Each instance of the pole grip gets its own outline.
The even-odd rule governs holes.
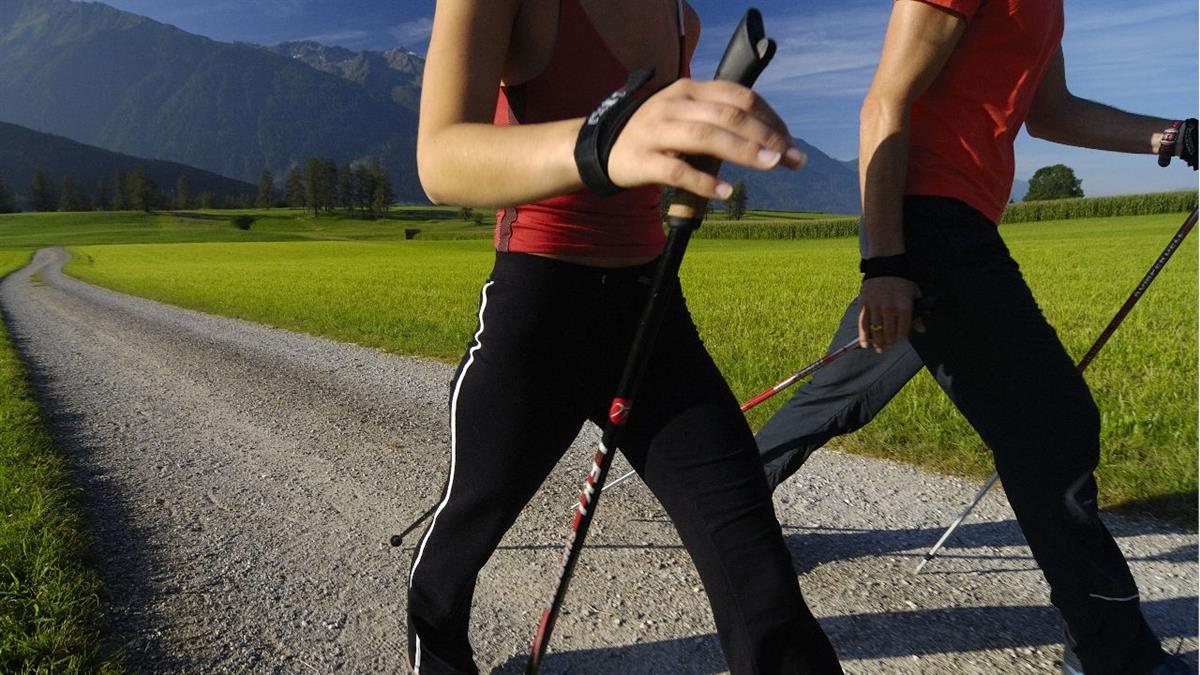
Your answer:
[[[718,67],[715,79],[737,83],[750,88],[774,56],[777,44],[766,36],[761,14],[756,8],[749,8],[732,36]],[[708,199],[680,189],[676,193],[668,212],[668,225],[673,228],[685,226],[698,227],[707,210]],[[711,157],[689,157],[685,158],[694,168],[714,176],[719,172],[721,161]]]

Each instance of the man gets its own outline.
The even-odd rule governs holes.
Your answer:
[[[758,443],[772,487],[796,471],[811,452],[833,436],[863,426],[924,364],[992,450],[1010,502],[1069,631],[1063,672],[1090,675],[1188,672],[1182,661],[1164,653],[1140,612],[1137,589],[1120,550],[1097,516],[1094,471],[1099,458],[1099,414],[1084,381],[1041,313],[996,229],[1010,193],[1014,167],[1013,142],[1023,123],[1035,137],[1067,144],[1122,152],[1177,155],[1196,168],[1196,120],[1180,122],[1129,114],[1070,94],[1060,44],[1063,27],[1062,0],[898,0],[894,5],[877,71],[862,108],[860,147],[864,279],[859,297],[843,317],[834,345],[849,341],[856,331],[865,350],[850,354],[817,375],[759,432]],[[913,301],[922,295],[935,299],[913,333]]]

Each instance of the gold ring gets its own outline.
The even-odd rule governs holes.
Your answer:
[[[871,331],[880,331],[884,328],[882,324],[870,324],[869,328],[870,328]]]

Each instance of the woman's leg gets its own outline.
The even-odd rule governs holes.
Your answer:
[[[577,434],[585,417],[586,403],[564,379],[578,368],[562,334],[548,329],[560,308],[544,294],[491,280],[483,289],[477,333],[453,381],[450,402],[451,443],[450,470],[442,501],[414,553],[408,598],[410,660],[421,675],[477,673],[467,635],[476,576],[503,536]]]
[[[719,636],[731,670],[735,675],[781,673],[841,673],[831,644],[805,604],[773,508],[754,440],[733,396],[703,346],[680,297],[668,313],[630,419],[630,426],[620,448],[667,510],[700,573],[712,606]]]

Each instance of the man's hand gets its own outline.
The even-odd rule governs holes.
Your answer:
[[[1197,130],[1198,122],[1196,118],[1191,118],[1184,121],[1177,142],[1179,146],[1179,155],[1182,160],[1195,171],[1198,167],[1197,152]]]
[[[1168,167],[1172,158],[1178,156],[1195,171],[1197,167],[1197,121],[1194,117],[1186,120],[1175,120],[1162,132],[1158,152],[1159,158],[1158,162],[1161,167]]]
[[[913,326],[913,302],[920,293],[916,284],[908,279],[884,276],[864,280],[860,293],[859,342],[864,349],[873,346],[878,354],[899,340],[907,337]],[[916,325],[917,330],[921,332],[922,326]]]

